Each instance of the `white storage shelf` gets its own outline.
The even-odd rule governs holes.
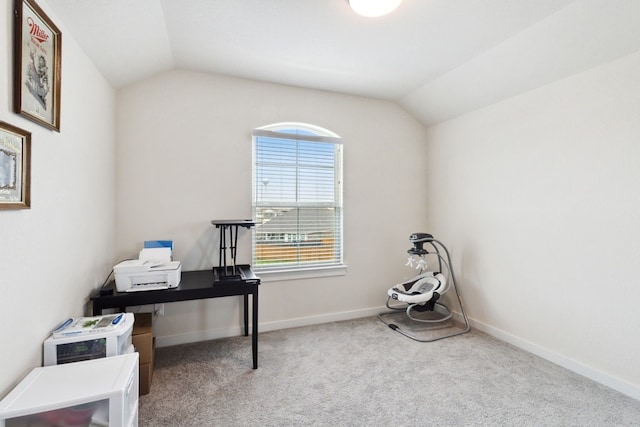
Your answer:
[[[138,425],[138,353],[59,365],[36,368],[7,395],[0,403],[0,427],[27,426],[113,426],[133,427]]]
[[[44,366],[54,365],[107,357],[129,353],[132,342],[132,331],[135,320],[133,313],[123,313],[124,319],[113,329],[109,328],[98,332],[88,332],[59,337],[51,336],[44,341]]]

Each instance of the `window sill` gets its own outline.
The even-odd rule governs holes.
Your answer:
[[[300,269],[267,270],[261,270],[258,268],[253,268],[252,270],[261,280],[261,282],[269,282],[304,279],[340,276],[346,275],[347,266],[343,264],[336,266],[320,267]]]

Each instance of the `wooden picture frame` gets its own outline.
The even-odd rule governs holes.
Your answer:
[[[15,112],[45,127],[60,132],[61,63],[61,32],[38,5],[34,0],[15,0],[15,29],[14,46],[15,53],[14,64],[14,100]]]
[[[7,209],[30,209],[30,174],[31,152],[31,133],[5,122],[0,121],[0,210]]]

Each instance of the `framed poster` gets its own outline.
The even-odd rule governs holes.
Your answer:
[[[43,126],[59,132],[60,128],[61,61],[61,33],[40,7],[32,0],[16,0],[15,19],[15,77],[14,97],[15,111]]]
[[[30,170],[31,148],[31,133],[2,121],[0,121],[0,209],[26,209],[30,208]]]

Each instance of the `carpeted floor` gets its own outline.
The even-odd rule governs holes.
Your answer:
[[[252,370],[250,337],[237,337],[157,349],[155,370],[150,394],[140,397],[139,426],[592,426],[640,426],[640,402],[475,330],[463,335],[430,343],[419,343],[392,331],[375,317],[269,332],[259,334],[259,369]]]

